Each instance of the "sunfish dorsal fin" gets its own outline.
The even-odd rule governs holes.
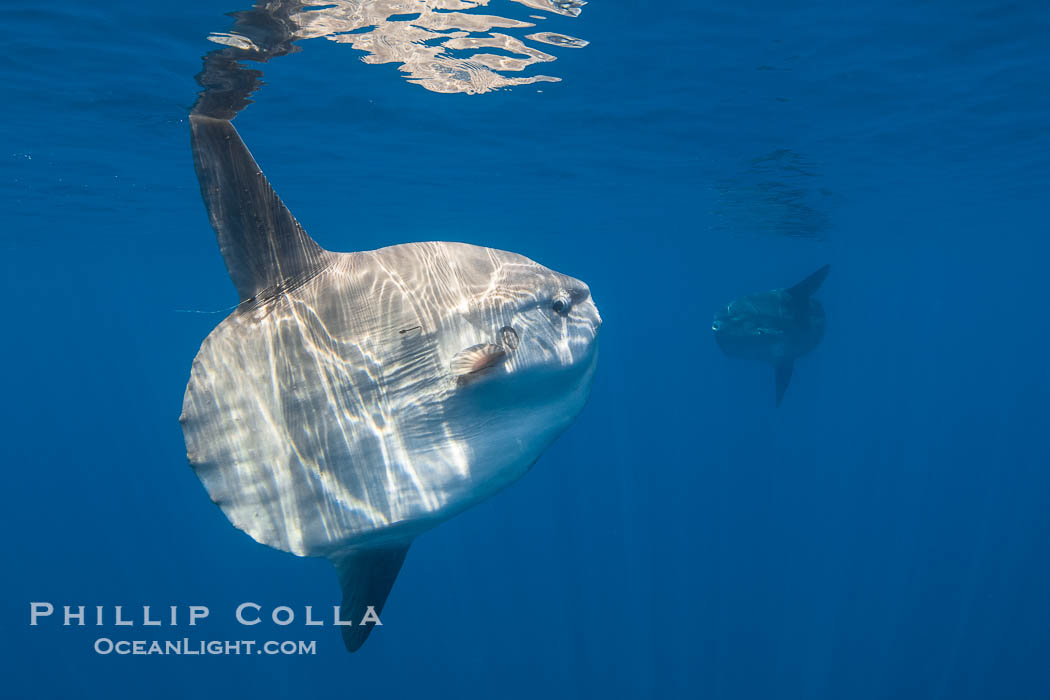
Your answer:
[[[815,272],[800,282],[786,290],[791,295],[800,300],[808,299],[822,284],[826,278],[830,269],[830,264],[823,266]]]
[[[787,361],[774,366],[775,373],[776,393],[776,407],[780,405],[791,379],[793,371],[793,362]]]
[[[400,570],[411,543],[407,542],[380,547],[358,548],[344,551],[329,558],[337,571],[342,592],[342,600],[340,608],[340,620],[352,623],[340,627],[344,643],[349,652],[356,652],[363,644],[375,625],[369,622],[364,623],[369,607],[373,608],[376,618],[380,614],[394,582]]]
[[[241,301],[251,300],[268,291],[278,292],[301,284],[322,270],[333,257],[309,237],[274,191],[230,121],[195,114],[190,116],[192,150],[201,192],[230,276],[239,293]]]

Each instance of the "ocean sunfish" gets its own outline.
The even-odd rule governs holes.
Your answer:
[[[210,495],[232,523],[260,543],[301,556],[325,556],[335,565],[343,593],[340,615],[344,644],[352,652],[362,645],[373,626],[359,624],[372,608],[378,616],[414,537],[488,497],[522,476],[585,406],[595,369],[601,320],[587,285],[517,254],[460,243],[410,243],[365,252],[337,253],[324,250],[310,238],[276,195],[229,120],[191,115],[193,157],[204,200],[240,304],[204,341],[192,367],[181,418],[189,461]]]
[[[825,327],[825,314],[821,303],[812,297],[828,275],[830,265],[825,265],[802,281],[792,287],[767,291],[741,297],[716,314],[712,326],[716,341],[725,354],[732,357],[763,361],[772,364],[775,371],[776,393],[776,406],[780,404],[791,378],[795,359],[809,352],[822,340]]]

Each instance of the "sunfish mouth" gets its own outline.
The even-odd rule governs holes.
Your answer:
[[[518,334],[511,326],[504,326],[498,331],[496,343],[484,343],[471,346],[461,351],[455,355],[450,363],[450,368],[459,385],[468,384],[480,378],[493,368],[503,364],[513,351],[517,349],[519,342]]]

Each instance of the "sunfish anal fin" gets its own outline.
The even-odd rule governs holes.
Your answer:
[[[330,557],[338,575],[342,593],[342,600],[340,608],[340,620],[349,623],[340,627],[344,643],[348,651],[355,652],[363,645],[376,623],[368,620],[373,616],[368,614],[371,606],[375,619],[379,616],[395,580],[401,568],[411,542],[381,547],[357,548],[346,550]]]
[[[236,287],[242,302],[276,294],[304,283],[329,265],[334,256],[320,247],[304,230],[274,191],[230,121],[191,113],[191,144],[201,192],[231,279]]]
[[[454,356],[450,363],[452,374],[462,383],[477,377],[480,373],[503,362],[507,356],[507,350],[501,345],[488,343],[471,346],[461,351]]]
[[[789,361],[775,365],[776,399],[776,405],[779,406],[781,402],[792,377],[793,369],[793,362]]]

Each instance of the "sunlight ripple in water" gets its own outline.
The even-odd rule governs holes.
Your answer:
[[[507,74],[522,73],[535,64],[553,62],[557,57],[529,45],[527,41],[569,48],[583,48],[588,41],[557,33],[540,32],[518,37],[508,33],[535,27],[533,22],[477,12],[490,4],[488,0],[335,0],[318,7],[289,2],[281,8],[290,25],[290,40],[322,38],[349,45],[367,55],[362,59],[369,64],[396,63],[408,81],[435,92],[479,94],[513,86],[558,81],[557,77],[547,75],[513,76]],[[578,16],[584,3],[578,0],[511,0],[533,9],[571,17]],[[229,33],[214,33],[208,38],[213,42],[245,51],[257,49],[251,38],[239,34],[236,27]]]

